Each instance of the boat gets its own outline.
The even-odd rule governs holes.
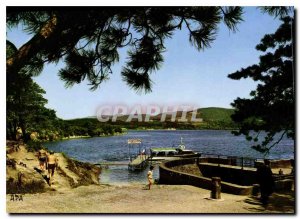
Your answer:
[[[150,161],[154,161],[171,160],[197,155],[194,151],[186,149],[184,144],[182,140],[183,139],[181,136],[181,143],[177,146],[179,147],[155,147],[150,149],[150,157],[148,158]]]

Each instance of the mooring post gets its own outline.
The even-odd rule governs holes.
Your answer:
[[[260,185],[258,184],[253,184],[252,191],[252,195],[254,196],[258,196],[258,195],[260,192]]]
[[[241,168],[243,171],[244,167],[244,160],[242,156],[241,160],[242,166]]]
[[[211,186],[211,198],[214,199],[221,199],[221,178],[219,177],[212,177]]]

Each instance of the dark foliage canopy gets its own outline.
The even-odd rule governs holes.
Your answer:
[[[242,21],[243,7],[234,6],[215,7],[7,7],[7,27],[11,28],[22,24],[26,31],[34,36],[18,49],[17,53],[6,61],[8,73],[13,71],[18,72],[23,68],[29,74],[41,72],[45,63],[57,62],[63,59],[66,65],[58,74],[68,87],[87,79],[91,86],[91,90],[95,90],[103,82],[108,79],[112,71],[113,64],[119,61],[119,48],[127,47],[128,54],[127,61],[121,72],[123,79],[129,86],[137,91],[151,91],[151,82],[150,74],[159,69],[163,62],[164,43],[166,38],[171,38],[175,31],[184,28],[189,29],[189,42],[199,50],[204,50],[215,40],[219,24],[223,22],[232,31],[237,31],[237,24]],[[281,16],[287,14],[290,8],[286,7],[260,7],[262,11],[275,16]]]
[[[128,47],[127,61],[121,72],[124,81],[132,88],[138,91],[151,91],[151,83],[150,74],[159,69],[163,61],[164,43],[166,38],[170,38],[176,30],[187,28],[189,32],[189,40],[198,50],[202,50],[210,46],[216,36],[218,25],[223,21],[229,30],[236,31],[238,23],[242,21],[242,7],[94,7],[78,8],[74,7],[64,8],[47,8],[7,7],[7,26],[12,27],[22,24],[27,32],[32,33],[33,37],[19,49],[15,55],[7,60],[7,71],[18,71],[24,67],[30,74],[33,68],[39,73],[45,63],[57,62],[62,59],[67,65],[59,71],[60,78],[65,82],[67,87],[82,82],[85,78],[89,81],[92,90],[96,89],[103,81],[107,80],[112,72],[111,68],[113,64],[119,61],[119,48]]]
[[[256,47],[257,50],[264,52],[260,57],[260,63],[242,69],[229,75],[229,78],[237,80],[244,78],[251,78],[255,81],[259,82],[257,89],[250,93],[251,99],[245,99],[237,98],[232,105],[236,110],[232,117],[234,121],[239,123],[240,127],[239,131],[234,133],[238,135],[244,134],[248,140],[254,142],[253,148],[266,154],[286,135],[294,139],[295,131],[295,65],[294,63],[295,49],[294,41],[295,37],[294,18],[290,17],[283,17],[281,25],[274,34],[268,34],[264,36]],[[266,135],[263,142],[258,143],[258,137],[262,131],[266,131]]]

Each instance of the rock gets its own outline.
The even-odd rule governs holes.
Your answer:
[[[32,132],[30,135],[30,139],[34,141],[37,140],[37,139],[39,136],[38,132]]]
[[[16,169],[12,169],[9,167],[7,167],[7,173],[8,173],[6,178],[7,184],[7,192],[8,194],[23,193],[28,193],[45,192],[47,189],[47,182],[43,176],[35,171],[34,169],[30,169],[21,165],[16,165]]]
[[[99,176],[101,168],[91,164],[81,162],[71,159],[60,153],[55,153],[58,159],[58,166],[55,170],[53,178],[54,184],[49,185],[48,172],[47,170],[43,171],[40,170],[38,158],[34,153],[26,150],[25,145],[21,145],[19,150],[6,155],[7,163],[6,168],[7,194],[24,193],[29,193],[44,192],[50,190],[61,190],[73,188],[83,185],[99,184]]]

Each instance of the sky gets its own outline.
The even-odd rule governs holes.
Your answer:
[[[64,82],[59,79],[58,74],[59,69],[65,65],[61,62],[56,65],[53,64],[45,66],[43,71],[39,76],[32,78],[47,92],[44,96],[48,101],[47,107],[55,110],[58,117],[65,119],[80,118],[90,116],[95,116],[98,106],[121,104],[130,107],[134,106],[138,104],[145,106],[152,104],[161,106],[184,105],[191,105],[199,107],[218,107],[231,108],[230,104],[238,97],[249,97],[250,91],[255,89],[257,85],[251,79],[233,80],[229,79],[227,75],[250,65],[258,63],[261,53],[254,49],[265,34],[273,33],[280,26],[280,21],[266,14],[261,13],[256,7],[246,7],[243,16],[244,21],[238,25],[238,31],[234,33],[222,24],[219,27],[216,39],[211,46],[203,51],[199,51],[188,42],[188,32],[184,27],[182,31],[176,31],[172,38],[165,41],[166,51],[164,54],[164,62],[159,70],[151,74],[151,78],[154,83],[152,88],[153,92],[146,94],[137,93],[129,88],[122,80],[120,72],[127,56],[126,50],[122,49],[120,52],[120,62],[113,67],[113,73],[108,81],[100,85],[100,88],[95,91],[89,91],[90,87],[86,81],[67,89],[64,87]],[[7,39],[14,43],[18,48],[29,40],[31,36],[27,35],[20,27],[12,30],[7,30]]]

